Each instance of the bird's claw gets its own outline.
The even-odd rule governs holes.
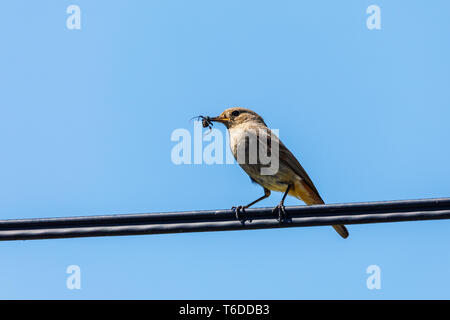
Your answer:
[[[241,205],[239,206],[234,206],[231,208],[234,213],[237,220],[241,221],[242,224],[245,224],[245,221],[248,220],[251,222],[251,220],[246,218],[245,215],[245,207]]]
[[[285,210],[285,206],[281,203],[275,207],[272,211],[277,214],[277,220],[280,224],[285,222],[289,222],[290,220]]]

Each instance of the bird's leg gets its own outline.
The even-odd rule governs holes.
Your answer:
[[[278,215],[278,221],[281,223],[287,220],[287,215],[285,209],[284,203],[285,199],[288,194],[291,187],[289,184],[280,202],[273,210],[273,212],[277,211]]]
[[[244,222],[245,222],[245,217],[241,217],[240,212],[245,213],[245,209],[270,196],[271,193],[269,189],[265,188],[264,189],[264,195],[261,197],[252,202],[245,206],[240,205],[240,206],[235,207],[234,205],[232,208],[232,209],[235,213],[236,219],[241,221]]]

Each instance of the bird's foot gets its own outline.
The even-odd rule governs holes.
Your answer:
[[[245,224],[245,221],[248,220],[251,222],[251,219],[247,219],[245,216],[245,207],[241,205],[239,206],[233,206],[231,209],[235,214],[236,219],[240,221],[241,221],[242,224]]]
[[[286,222],[290,222],[291,220],[285,210],[285,206],[281,203],[280,203],[272,210],[277,216],[277,220],[280,224]]]

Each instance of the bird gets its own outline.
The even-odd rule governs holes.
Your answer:
[[[271,191],[284,192],[280,202],[274,209],[278,214],[278,219],[281,224],[287,217],[284,205],[285,198],[289,195],[301,200],[307,205],[325,204],[323,200],[308,174],[297,159],[273,132],[267,126],[262,117],[250,109],[239,107],[232,107],[223,111],[218,117],[206,117],[207,121],[204,121],[204,125],[216,122],[224,124],[229,133],[230,147],[233,155],[239,165],[250,177],[251,181],[262,186],[265,195],[244,206],[232,207],[239,220],[239,213],[271,195]],[[345,225],[333,225],[333,227],[342,238],[346,238],[350,235]],[[271,157],[276,153],[276,157],[270,158],[270,164],[266,158]],[[270,172],[271,167],[276,167],[274,171]]]

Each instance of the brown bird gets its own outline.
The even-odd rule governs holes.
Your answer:
[[[284,200],[288,194],[302,200],[306,205],[325,204],[309,176],[295,157],[266,125],[262,117],[251,110],[238,107],[234,107],[224,110],[220,116],[208,118],[208,125],[211,121],[223,123],[229,131],[231,151],[238,163],[250,177],[252,181],[264,187],[264,195],[245,206],[233,207],[238,217],[240,212],[271,195],[271,191],[284,192],[281,202],[274,208],[278,213],[280,223],[287,218],[284,208]],[[349,233],[344,225],[332,225],[342,238],[348,238]]]

